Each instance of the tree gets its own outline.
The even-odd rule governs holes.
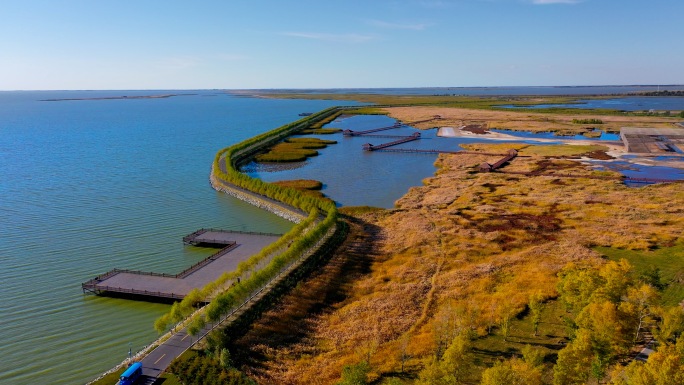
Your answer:
[[[542,294],[539,291],[531,296],[528,304],[530,311],[533,325],[534,329],[534,336],[538,336],[538,328],[541,321],[541,315],[544,307]]]
[[[618,303],[627,291],[629,287],[633,285],[634,281],[632,277],[632,266],[624,259],[622,259],[618,262],[610,261],[601,267],[599,274],[602,280],[602,284],[597,295],[600,295],[614,303]]]
[[[341,380],[336,385],[363,385],[367,384],[367,376],[370,371],[370,366],[367,361],[362,361],[358,363],[353,365],[347,365],[343,367]]]
[[[461,384],[471,364],[472,359],[470,354],[471,346],[471,341],[466,333],[461,333],[456,337],[445,351],[442,360],[441,365],[445,375],[445,384]]]
[[[598,273],[595,269],[582,269],[571,263],[559,273],[560,279],[556,289],[559,292],[561,301],[565,306],[568,311],[576,315],[589,303],[594,293],[602,284],[601,279]]]
[[[625,300],[620,307],[622,311],[630,317],[633,330],[633,342],[636,343],[645,324],[649,323],[651,321],[652,309],[659,297],[658,292],[651,286],[647,284],[644,284],[637,288],[633,287],[628,290]]]
[[[533,347],[532,345],[527,344],[520,350],[523,356],[523,360],[528,364],[533,367],[542,367],[544,359],[544,355],[542,351],[538,349]]]
[[[227,369],[232,367],[232,362],[230,353],[227,348],[223,348],[220,350],[219,359],[220,363],[223,368]]]
[[[483,373],[480,385],[542,385],[540,368],[531,365],[517,358],[510,359],[512,360],[498,362],[491,368],[486,369]]]
[[[684,340],[680,339],[676,344],[665,344],[660,346],[658,350],[652,353],[645,364],[635,360],[626,367],[617,366],[611,374],[611,385],[661,385],[684,384]]]
[[[656,325],[656,328],[652,329],[654,335],[657,340],[662,343],[666,343],[674,340],[681,335],[684,330],[684,309],[680,306],[675,306],[671,307],[659,308],[655,312],[659,320]]]
[[[419,374],[418,384],[427,385],[456,385],[465,383],[465,377],[469,369],[472,365],[471,346],[471,342],[467,333],[461,333],[454,338],[439,360],[436,356]]]
[[[578,316],[576,320],[579,330],[587,332],[595,351],[601,350],[601,355],[611,356],[625,352],[629,349],[631,340],[630,329],[626,323],[629,319],[619,310],[616,304],[605,300],[599,302],[593,302],[586,306]]]
[[[554,374],[553,385],[582,385],[586,383],[589,378],[589,369],[594,358],[594,353],[592,350],[592,341],[588,330],[580,329],[577,333],[576,338],[558,353],[558,357],[557,362],[553,369]]]

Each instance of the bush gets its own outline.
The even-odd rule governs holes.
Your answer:
[[[603,124],[604,122],[600,119],[572,119],[572,123],[575,124]]]

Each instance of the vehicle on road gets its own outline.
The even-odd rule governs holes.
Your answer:
[[[118,385],[131,385],[135,384],[138,379],[142,376],[142,363],[138,362],[135,362],[127,369],[122,374],[119,380]]]

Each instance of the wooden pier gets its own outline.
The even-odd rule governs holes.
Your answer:
[[[413,141],[420,139],[421,134],[417,132],[412,135],[404,137],[400,139],[390,142],[378,145],[374,145],[367,143],[363,145],[363,151],[372,151],[379,150],[397,145]]]
[[[183,238],[184,244],[189,245],[220,247],[220,250],[177,274],[158,273],[124,269],[114,269],[104,274],[98,276],[82,284],[83,292],[97,295],[116,296],[162,302],[166,302],[183,299],[190,291],[196,288],[201,288],[219,278],[222,274],[236,269],[237,264],[257,253],[267,245],[276,241],[282,235],[276,234],[233,231],[229,231],[217,229],[201,229]]]
[[[377,132],[393,129],[397,128],[402,127],[402,123],[395,123],[394,125],[361,131],[355,131],[348,129],[344,130],[343,133],[344,136],[361,136],[372,133]]]
[[[493,164],[486,163],[482,163],[479,168],[479,172],[490,172],[498,169],[511,160],[518,156],[518,152],[514,149],[510,149],[505,156]]]
[[[466,155],[475,155],[498,156],[505,156],[508,154],[495,153],[491,153],[471,151],[459,150],[454,151],[450,150],[426,149],[418,149],[398,148],[400,149],[392,148],[384,148],[380,149],[376,147],[374,147],[373,151],[378,152],[387,152],[406,153],[429,154],[443,154]]]

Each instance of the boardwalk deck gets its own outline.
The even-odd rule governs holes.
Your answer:
[[[373,145],[369,143],[363,145],[363,149],[366,151],[372,151],[379,150],[401,144],[409,142],[420,139],[421,135],[420,133],[414,133],[413,135],[404,137],[401,139],[396,140],[391,142],[378,145]]]
[[[402,127],[402,123],[395,123],[394,125],[372,129],[361,131],[355,131],[348,129],[343,131],[343,136],[361,136],[372,133],[377,132],[393,129],[397,128]]]
[[[239,232],[210,229],[202,229],[183,238],[184,243],[188,244],[219,245],[224,247],[216,253],[177,274],[171,274],[115,269],[82,284],[83,293],[89,293],[105,295],[124,295],[128,297],[166,301],[182,299],[193,289],[200,288],[217,279],[225,272],[235,270],[238,263],[257,253],[267,245],[276,241],[281,236],[276,234]]]

